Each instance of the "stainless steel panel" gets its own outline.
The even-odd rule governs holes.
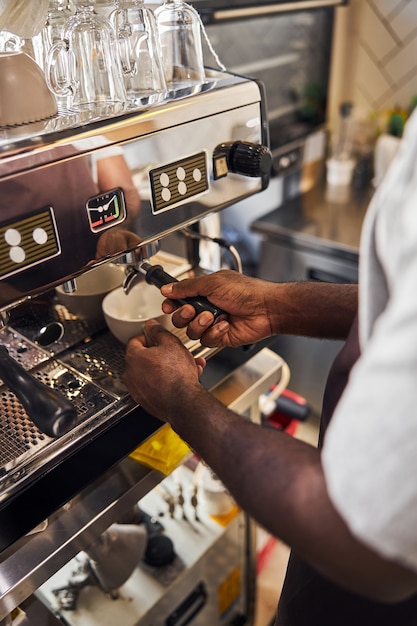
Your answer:
[[[253,81],[230,74],[208,70],[208,81],[202,85],[179,94],[174,98],[165,101],[148,109],[144,108],[128,110],[123,114],[107,119],[98,119],[76,113],[61,112],[53,119],[38,123],[0,129],[0,154],[2,162],[1,179],[5,178],[18,172],[26,171],[56,161],[55,150],[58,144],[67,148],[66,156],[70,157],[84,154],[100,147],[107,147],[124,141],[147,136],[159,131],[181,125],[259,101],[259,89]]]
[[[94,267],[116,259],[130,263],[139,249],[236,201],[261,191],[268,175],[240,174],[214,167],[214,160],[226,157],[216,150],[222,143],[240,141],[266,145],[268,136],[260,85],[250,79],[210,70],[208,80],[198,88],[171,95],[169,99],[149,109],[131,110],[108,120],[61,111],[51,121],[0,130],[0,313],[7,309],[11,319],[0,338],[20,364],[48,387],[58,390],[75,405],[79,422],[73,430],[56,439],[48,438],[33,425],[12,392],[0,381],[2,423],[0,444],[0,620],[67,561],[105,529],[161,478],[140,466],[131,474],[126,456],[160,427],[160,421],[149,415],[129,397],[123,383],[125,347],[114,339],[101,320],[84,320],[70,314],[57,299],[54,287],[64,282],[73,284],[76,277]],[[62,336],[46,347],[38,344],[40,329],[58,321],[64,329]],[[99,170],[104,161],[111,163],[112,186],[100,186]],[[123,162],[128,183],[118,177],[114,159]],[[201,345],[180,337],[194,355]],[[47,530],[30,535],[34,528],[48,518]],[[245,407],[256,395],[252,388],[245,398]]]
[[[0,210],[3,216],[0,225],[0,276],[2,281],[0,308],[5,308],[66,281],[95,266],[171,233],[262,189],[263,180],[232,173],[217,179],[213,172],[213,153],[219,144],[237,140],[263,144],[265,132],[260,89],[254,81],[221,73],[192,96],[169,101],[145,111],[131,113],[110,120],[93,122],[78,127],[75,122],[67,129],[52,130],[47,122],[42,131],[31,132],[30,127],[0,131]],[[100,189],[95,171],[106,159],[121,157],[129,172],[129,182],[118,178],[115,165],[112,170],[112,188]],[[178,186],[181,190],[175,202],[166,201],[164,211],[152,198],[155,181],[163,180],[162,193],[170,198]],[[207,170],[207,185],[195,183],[203,172],[195,166],[195,155],[203,155]]]
[[[192,3],[198,10],[201,15],[204,22],[209,23],[230,20],[245,19],[258,16],[269,15],[273,15],[283,13],[290,13],[295,11],[316,9],[326,7],[333,7],[348,4],[348,0],[265,0],[257,3],[252,0],[231,0],[226,4],[220,0],[193,0]]]
[[[331,7],[344,4],[343,0],[297,0],[297,2],[285,2],[266,5],[240,8],[218,11],[214,11],[214,19],[220,21],[224,20],[239,19],[267,15],[272,15],[280,13],[286,13],[294,11],[315,9],[325,7]]]

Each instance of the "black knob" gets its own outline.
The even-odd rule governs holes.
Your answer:
[[[143,560],[149,565],[156,567],[164,566],[172,563],[176,556],[173,543],[171,539],[165,535],[154,534],[149,537],[148,542]]]
[[[264,177],[270,175],[272,166],[272,155],[269,149],[265,146],[243,141],[237,141],[235,142],[223,143],[216,147],[213,157],[215,158],[221,154],[225,156],[227,163],[228,171],[250,177]]]

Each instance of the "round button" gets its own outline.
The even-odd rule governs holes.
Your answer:
[[[17,230],[13,228],[10,228],[5,231],[4,236],[6,243],[10,246],[16,246],[20,244],[21,242],[21,236],[18,230]]]
[[[193,178],[196,182],[200,182],[202,178],[202,174],[200,169],[196,168],[195,168],[193,172]]]
[[[162,190],[161,195],[161,196],[164,202],[169,202],[171,198],[171,194],[170,190],[166,187]]]
[[[164,187],[165,187],[169,186],[170,180],[168,174],[166,174],[165,172],[160,175],[160,184]]]
[[[176,172],[177,176],[177,178],[181,181],[185,180],[186,174],[185,169],[182,167],[178,167]]]
[[[15,246],[10,249],[9,254],[10,258],[13,262],[18,264],[23,262],[24,261],[26,256],[24,250],[24,249],[19,246]]]
[[[48,239],[48,236],[46,232],[43,228],[36,228],[33,232],[32,237],[33,235],[33,239],[37,244],[42,245],[46,243]]]

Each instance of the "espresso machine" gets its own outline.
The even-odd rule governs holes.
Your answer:
[[[204,83],[178,92],[153,106],[128,109],[106,117],[64,110],[48,120],[0,129],[0,394],[0,622],[128,510],[148,494],[165,478],[163,474],[131,459],[129,454],[161,428],[161,422],[136,405],[127,393],[122,380],[125,348],[109,331],[102,319],[74,315],[57,298],[58,288],[66,294],[76,293],[78,280],[108,264],[120,267],[126,285],[140,281],[140,263],[154,258],[179,279],[200,271],[194,245],[186,245],[186,257],[163,256],[164,242],[186,229],[195,231],[200,220],[267,187],[271,163],[268,148],[268,130],[261,85],[249,78],[209,69]],[[266,350],[245,357],[252,365],[237,396],[222,374],[212,387],[226,393],[228,406],[249,414],[259,395],[281,379],[283,365],[278,356]],[[112,187],[100,188],[100,168],[106,161],[112,163]],[[129,184],[115,166],[121,158],[129,175]],[[190,348],[196,355],[203,347],[194,344]],[[255,386],[253,375],[262,383]]]

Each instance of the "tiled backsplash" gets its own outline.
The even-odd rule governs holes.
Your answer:
[[[343,97],[351,99],[355,105],[368,112],[375,111],[382,111],[398,106],[408,108],[412,96],[417,95],[417,0],[350,0],[349,6],[345,9],[347,13],[344,51],[340,54],[336,66],[344,63],[350,83],[342,87]]]

